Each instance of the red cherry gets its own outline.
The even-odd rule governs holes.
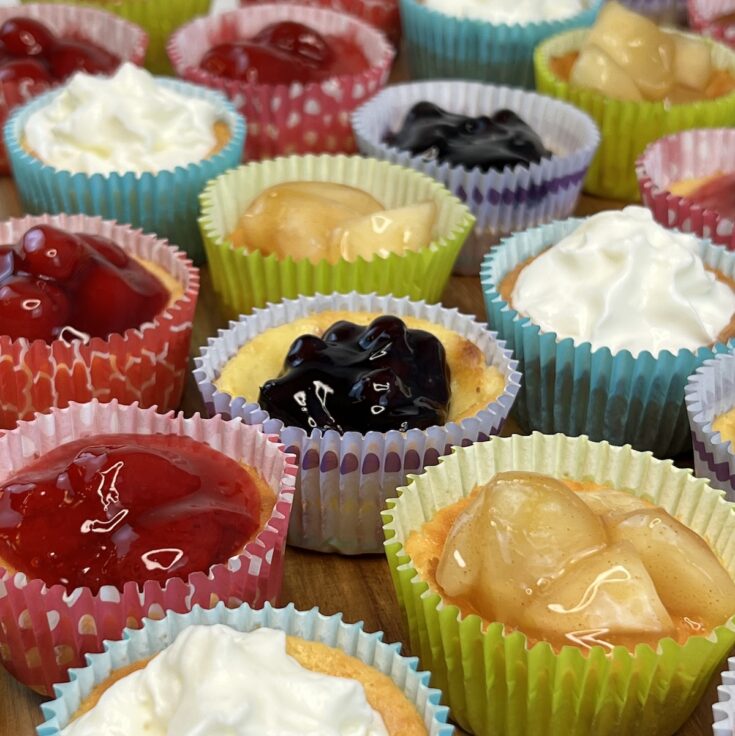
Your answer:
[[[253,42],[277,49],[294,56],[310,66],[324,70],[334,62],[334,53],[325,39],[315,30],[298,22],[281,22],[264,27],[252,40]]]
[[[305,83],[313,80],[314,70],[298,59],[290,58],[282,52],[247,42],[240,42],[229,44],[222,44],[213,48],[205,54],[200,63],[203,69],[213,74],[254,84],[288,84],[292,82],[300,82]]]
[[[335,63],[331,70],[331,75],[353,75],[361,73],[369,68],[369,63],[365,55],[359,46],[355,43],[343,38],[330,38],[335,58]]]
[[[49,28],[39,21],[25,17],[16,17],[6,20],[0,27],[0,41],[11,55],[18,56],[34,56],[47,53],[57,42],[55,35]]]
[[[76,270],[84,252],[82,243],[78,237],[72,234],[47,225],[39,225],[28,230],[21,239],[20,243],[23,256],[24,269],[37,276],[43,276],[62,281],[68,280]]]
[[[120,59],[107,51],[84,42],[71,40],[64,40],[56,44],[47,55],[49,66],[52,73],[57,79],[65,79],[78,71],[82,71],[92,74],[108,74],[114,71],[120,64]]]
[[[0,245],[0,284],[6,279],[13,274],[14,270],[15,251],[12,245]]]
[[[25,337],[31,340],[39,339],[47,341],[53,340],[63,326],[68,325],[69,303],[64,293],[50,282],[21,276],[10,276],[0,286],[0,334],[8,335],[13,339]]]
[[[81,238],[84,242],[94,249],[98,254],[118,268],[126,268],[131,262],[131,258],[124,250],[112,241],[102,236],[84,233],[80,233],[77,237]]]
[[[12,82],[20,84],[37,83],[43,83],[50,84],[52,79],[44,65],[35,59],[13,59],[3,63],[0,67],[0,82]]]

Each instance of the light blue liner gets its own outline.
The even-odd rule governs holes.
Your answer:
[[[575,28],[592,26],[604,0],[590,0],[589,7],[579,14],[565,19],[517,24],[494,24],[487,21],[452,16],[426,7],[420,0],[400,0],[401,19],[412,79],[428,78],[477,80],[534,89],[533,51],[539,43],[552,35]]]
[[[197,222],[199,211],[199,196],[207,181],[238,165],[241,161],[246,132],[245,120],[221,93],[197,85],[158,76],[156,82],[186,96],[211,101],[221,112],[221,119],[228,124],[231,134],[230,140],[217,154],[182,167],[160,172],[95,174],[73,173],[46,164],[23,149],[22,138],[27,120],[33,113],[49,104],[62,90],[54,90],[34,99],[14,112],[4,126],[4,138],[13,174],[24,209],[31,214],[52,213],[82,213],[129,224],[167,239],[185,251],[197,265],[204,261],[204,250]]]
[[[498,287],[504,276],[518,264],[562,239],[582,223],[581,218],[555,222],[512,235],[485,257],[480,274],[489,324],[513,352],[524,378],[515,406],[516,416],[524,428],[551,434],[559,432],[570,436],[589,435],[590,439],[620,445],[629,443],[637,450],[649,450],[659,457],[670,457],[690,447],[689,427],[684,402],[684,391],[688,376],[705,361],[735,345],[735,341],[700,348],[697,352],[682,350],[675,354],[664,350],[656,357],[646,351],[634,357],[627,349],[614,354],[607,348],[592,350],[590,343],[575,344],[571,338],[559,339],[554,332],[544,333],[501,298]],[[729,276],[735,276],[735,254],[702,238],[699,251],[705,263]]]
[[[69,670],[70,682],[55,685],[56,700],[40,705],[46,720],[36,728],[38,736],[58,736],[89,693],[115,670],[152,656],[170,645],[181,631],[192,625],[206,625],[225,624],[243,632],[263,627],[276,628],[303,639],[321,642],[340,649],[389,676],[416,707],[430,736],[450,736],[455,733],[454,728],[447,724],[448,708],[440,704],[442,692],[429,687],[430,673],[417,671],[418,659],[400,656],[400,644],[384,644],[382,632],[365,633],[362,622],[350,624],[342,622],[342,614],[324,616],[315,607],[309,611],[299,611],[291,604],[284,608],[276,608],[267,603],[263,609],[253,610],[246,604],[230,610],[221,602],[214,608],[206,610],[197,605],[187,614],[168,613],[162,620],[145,619],[141,630],[125,629],[121,640],[105,641],[105,652],[87,655],[88,667]]]

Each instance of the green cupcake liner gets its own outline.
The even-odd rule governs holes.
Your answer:
[[[732,505],[704,479],[695,478],[691,472],[630,448],[591,442],[588,438],[535,434],[488,441],[458,449],[399,490],[399,498],[390,500],[383,514],[387,556],[400,605],[409,630],[411,650],[420,656],[422,667],[432,670],[435,686],[443,690],[456,722],[478,736],[618,736],[622,734],[661,736],[673,734],[692,713],[711,677],[735,642],[735,624],[732,618],[706,636],[691,636],[682,646],[671,639],[662,639],[655,650],[641,643],[633,652],[620,645],[610,652],[594,645],[588,652],[569,646],[556,653],[547,642],[529,645],[523,632],[505,634],[501,623],[484,624],[477,615],[462,617],[456,606],[448,605],[419,576],[403,545],[409,535],[442,508],[468,495],[476,485],[489,481],[499,471],[524,470],[593,481],[647,497],[704,537],[717,553],[731,575],[735,575],[735,523]]]
[[[210,11],[211,0],[43,0],[46,2],[92,6],[110,11],[139,25],[149,34],[150,42],[145,65],[147,69],[156,74],[174,74],[166,53],[166,44],[173,31],[195,16],[205,15]],[[21,0],[24,5],[35,0]]]
[[[223,312],[230,318],[283,299],[319,293],[346,292],[389,294],[433,303],[439,300],[458,254],[475,221],[469,209],[438,182],[413,170],[381,161],[354,156],[309,156],[289,157],[243,165],[227,172],[210,182],[200,197],[201,209],[200,225],[214,288]],[[359,188],[373,195],[388,209],[431,199],[436,203],[438,212],[434,240],[427,248],[401,255],[376,256],[370,260],[360,258],[351,262],[340,260],[335,265],[324,261],[314,264],[305,259],[281,258],[232,246],[229,237],[241,215],[253,199],[265,189],[278,183],[297,180],[337,182]]]
[[[594,119],[601,131],[602,142],[591,165],[584,185],[585,191],[600,196],[631,201],[641,201],[635,171],[636,160],[650,143],[668,134],[691,128],[726,127],[735,124],[735,92],[715,99],[668,106],[661,102],[636,102],[616,100],[594,91],[575,87],[561,80],[551,71],[548,60],[580,49],[587,30],[575,30],[556,35],[538,46],[534,54],[537,91],[567,101],[585,111]],[[721,44],[707,40],[711,46],[714,65],[720,69],[727,69],[735,74],[735,51]]]

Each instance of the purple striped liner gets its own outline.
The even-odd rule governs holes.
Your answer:
[[[692,436],[694,455],[694,469],[697,476],[708,478],[712,486],[726,492],[727,501],[735,501],[735,455],[731,442],[723,440],[719,432],[712,431],[712,423],[716,417],[735,407],[735,353],[729,351],[707,361],[690,376],[685,391],[685,400]]]
[[[722,685],[718,686],[718,702],[712,705],[714,719],[713,730],[714,736],[732,736],[735,731],[735,657],[730,657],[727,662],[729,668],[722,673]]]
[[[575,208],[588,167],[600,141],[599,129],[588,115],[566,103],[536,93],[506,87],[474,82],[433,80],[392,86],[383,90],[352,114],[352,124],[360,151],[368,156],[389,161],[418,170],[438,180],[471,208],[477,220],[474,232],[466,242],[455,265],[455,273],[477,275],[484,253],[504,235],[569,216]],[[430,161],[388,145],[384,140],[387,134],[398,130],[411,107],[419,101],[430,101],[452,112],[476,116],[507,108],[513,110],[541,135],[545,145],[555,155],[530,166],[519,165],[489,172]]]

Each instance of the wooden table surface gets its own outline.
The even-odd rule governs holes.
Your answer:
[[[307,552],[289,547],[285,560],[285,575],[280,603],[293,602],[300,610],[318,606],[325,615],[342,611],[347,622],[363,620],[367,631],[383,630],[386,641],[406,642],[405,631],[391,582],[387,562],[381,556],[344,557]],[[34,726],[42,721],[39,705],[42,698],[18,683],[0,667],[0,736],[31,736],[35,733]],[[197,354],[200,346],[226,322],[220,315],[213,293],[207,267],[202,269],[201,291],[194,326],[190,355]],[[478,277],[452,277],[444,293],[443,302],[447,307],[455,307],[484,321],[486,317]],[[712,717],[711,704],[717,700],[716,687],[720,677],[719,671],[714,677],[706,695],[690,719],[679,732],[679,736],[712,736]],[[12,183],[9,179],[0,179],[0,219],[22,213]],[[201,401],[190,373],[181,408],[188,414],[201,410]],[[618,203],[583,197],[577,210],[580,215],[622,205]],[[404,653],[410,653],[404,643]]]

